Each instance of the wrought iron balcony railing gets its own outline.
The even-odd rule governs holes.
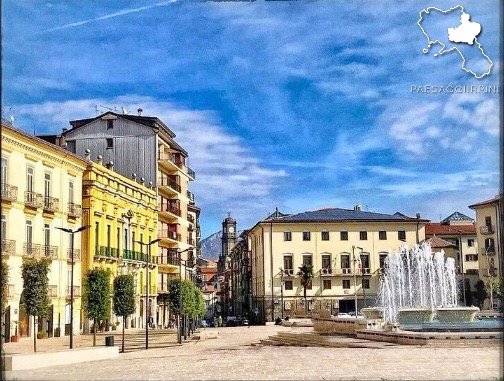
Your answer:
[[[36,208],[40,208],[44,206],[44,200],[42,194],[30,191],[26,191],[25,194],[25,205],[31,207]]]
[[[42,252],[42,247],[40,244],[28,243],[24,243],[23,246],[23,254],[24,256],[32,258],[40,256]]]
[[[42,252],[44,257],[50,259],[57,259],[58,257],[58,247],[56,246],[45,245],[43,246],[42,247]]]
[[[181,192],[181,186],[174,181],[166,178],[160,178],[158,182],[158,186],[162,186],[167,187],[179,193]]]
[[[486,226],[481,226],[480,229],[480,233],[483,234],[493,234],[495,232],[494,227],[493,225],[488,225]]]
[[[43,207],[44,211],[51,212],[57,212],[59,209],[59,199],[57,198],[52,197],[48,196],[45,196],[44,199],[44,203]]]
[[[160,211],[163,212],[169,212],[176,215],[180,217],[181,215],[181,211],[179,207],[173,204],[169,203],[161,203],[160,207]]]
[[[292,269],[283,269],[283,275],[286,276],[294,276],[294,270]]]
[[[332,268],[322,268],[321,271],[321,275],[332,275]]]
[[[56,285],[49,285],[49,297],[50,297],[54,298],[58,296],[58,286]]]
[[[81,256],[81,252],[80,249],[74,249],[73,252],[73,259],[74,263],[82,260]],[[73,250],[69,249],[67,251],[67,261],[70,262],[72,261],[72,251]]]
[[[178,233],[174,231],[171,231],[167,229],[158,229],[158,236],[162,238],[167,238],[181,242],[181,234]]]
[[[15,249],[16,241],[14,240],[2,240],[1,243],[1,250],[3,255],[15,255]]]
[[[17,201],[17,198],[18,188],[15,186],[10,185],[5,183],[1,183],[1,196],[2,200],[13,201]]]
[[[96,249],[96,255],[103,257],[111,258],[116,259],[118,258],[118,249],[105,246],[98,246]]]
[[[196,179],[195,172],[195,171],[188,167],[187,168],[187,173],[190,178],[190,179],[194,180]]]
[[[187,196],[189,199],[190,203],[194,203],[194,194],[192,192],[188,191],[187,192]]]
[[[82,213],[82,209],[81,205],[73,203],[68,203],[68,215],[72,217],[77,217],[75,218],[81,217]]]
[[[490,247],[486,248],[481,248],[480,251],[481,255],[495,256],[495,247],[493,246]]]
[[[80,297],[81,295],[81,290],[80,286],[73,286],[73,296],[76,297]],[[66,291],[67,298],[71,296],[71,286],[67,286]]]

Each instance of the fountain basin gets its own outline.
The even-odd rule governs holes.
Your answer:
[[[421,324],[427,322],[432,322],[434,315],[434,311],[428,308],[400,308],[399,311],[399,323],[404,324]]]
[[[366,319],[381,319],[383,318],[383,314],[384,308],[382,307],[366,307],[361,309],[361,313],[363,314]]]
[[[449,323],[470,322],[474,321],[475,315],[481,310],[477,307],[440,307],[436,309],[437,315],[437,319],[442,323]]]

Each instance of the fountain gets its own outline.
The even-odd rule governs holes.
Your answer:
[[[383,320],[387,323],[416,324],[431,323],[436,315],[439,322],[467,322],[472,321],[479,310],[479,307],[457,307],[458,298],[455,265],[454,258],[444,258],[444,251],[432,253],[430,245],[425,242],[420,245],[415,245],[411,250],[404,244],[399,251],[389,254],[385,260],[385,270],[381,277],[378,298],[378,302],[381,307],[364,309],[362,311],[366,318],[381,312]]]

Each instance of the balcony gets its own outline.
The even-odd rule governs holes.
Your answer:
[[[191,180],[195,180],[195,174],[194,170],[190,169],[192,168],[187,167],[187,173],[190,179]]]
[[[152,295],[156,294],[157,292],[157,288],[158,287],[150,285],[152,286],[149,287],[149,294]],[[142,292],[142,294],[146,294],[146,286],[142,286],[141,290]]]
[[[158,160],[160,165],[166,169],[169,170],[179,170],[183,168],[184,162],[180,154],[176,154],[167,152],[162,152],[160,151],[158,155]]]
[[[52,298],[56,298],[58,295],[58,286],[56,285],[49,285],[49,289],[48,287],[49,293],[49,297]]]
[[[181,216],[181,209],[177,206],[179,205],[168,203],[162,203],[161,202],[159,211],[163,213],[169,213],[173,215],[172,217],[176,218]]]
[[[158,179],[158,186],[170,194],[176,194],[181,192],[181,186],[178,184],[173,180],[166,178],[162,178]]]
[[[59,199],[57,198],[52,197],[48,196],[45,196],[44,199],[44,203],[43,208],[44,212],[48,212],[53,213],[58,211],[59,209]]]
[[[283,269],[283,275],[288,277],[293,276],[294,276],[294,270],[292,269]]]
[[[42,208],[44,205],[44,199],[42,195],[38,193],[30,191],[26,191],[25,194],[25,204],[27,207],[38,208]]]
[[[80,286],[73,286],[73,297],[80,297],[81,295],[81,290]],[[69,299],[71,295],[71,286],[67,286],[66,290],[66,294]]]
[[[486,226],[481,226],[480,229],[480,233],[483,234],[493,234],[495,232],[494,227],[493,225],[488,225]]]
[[[17,196],[18,188],[15,186],[10,185],[2,182],[1,187],[1,195],[2,201],[17,201]]]
[[[187,238],[187,243],[192,246],[196,245],[195,244],[195,240],[192,238]]]
[[[42,253],[45,258],[50,259],[58,259],[58,247],[56,246],[55,246],[46,245],[42,246]]]
[[[42,246],[38,244],[28,243],[24,243],[23,246],[23,256],[30,258],[40,257],[42,250]]]
[[[334,274],[338,276],[343,276],[352,275],[354,273],[351,268],[343,268],[339,269],[334,269]]]
[[[68,216],[75,218],[78,218],[82,216],[82,206],[74,203],[68,203]]]
[[[193,215],[188,214],[187,219],[190,223],[194,223],[195,221],[195,219]]]
[[[106,259],[117,260],[118,258],[118,249],[104,246],[97,246],[96,249],[95,256],[101,257]]]
[[[143,262],[144,264],[147,260],[147,254],[143,254],[143,253],[131,250],[124,249],[123,252],[123,260],[132,261]]]
[[[322,268],[321,270],[321,274],[322,276],[327,275],[325,276],[330,275],[328,276],[332,275],[333,272],[331,268]]]
[[[187,192],[187,196],[189,200],[190,204],[194,204],[194,194],[192,192],[188,191]]]
[[[167,229],[158,229],[158,237],[164,238],[175,241],[180,242],[181,242],[181,234],[180,234],[175,231],[171,231]]]
[[[493,246],[489,247],[480,249],[481,255],[495,256],[495,247]]]
[[[81,250],[79,249],[74,249],[73,252],[73,263],[78,262],[82,260],[81,255]],[[73,250],[69,249],[67,251],[67,262],[71,263],[72,261],[72,251]]]
[[[370,275],[371,271],[370,272],[370,268],[360,268],[359,271],[361,275]]]
[[[16,243],[16,241],[14,240],[2,240],[1,243],[1,247],[2,255],[7,255],[7,256],[11,255],[15,255]]]

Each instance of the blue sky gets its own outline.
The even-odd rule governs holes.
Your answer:
[[[189,165],[196,171],[197,181],[190,184],[201,209],[202,237],[217,231],[229,211],[237,220],[240,229],[249,227],[278,208],[286,214],[327,207],[351,208],[359,202],[365,210],[386,213],[402,212],[438,221],[456,210],[474,217],[468,205],[497,195],[499,183],[499,94],[413,93],[410,86],[497,86],[499,70],[499,0],[466,1],[465,11],[483,27],[477,40],[493,63],[490,75],[478,79],[461,69],[461,58],[455,51],[434,58],[441,45],[434,45],[426,55],[427,41],[417,23],[421,9],[431,6],[447,9],[460,3],[456,1],[346,1],[340,0],[225,2],[173,1],[22,1],[6,0],[2,2],[3,85],[2,104],[3,117],[14,116],[16,127],[35,133],[58,133],[72,119],[95,116],[95,105],[134,111],[141,106],[145,115],[158,116],[176,132],[178,142],[190,152]],[[445,18],[432,14],[425,23],[430,33],[444,38]]]

